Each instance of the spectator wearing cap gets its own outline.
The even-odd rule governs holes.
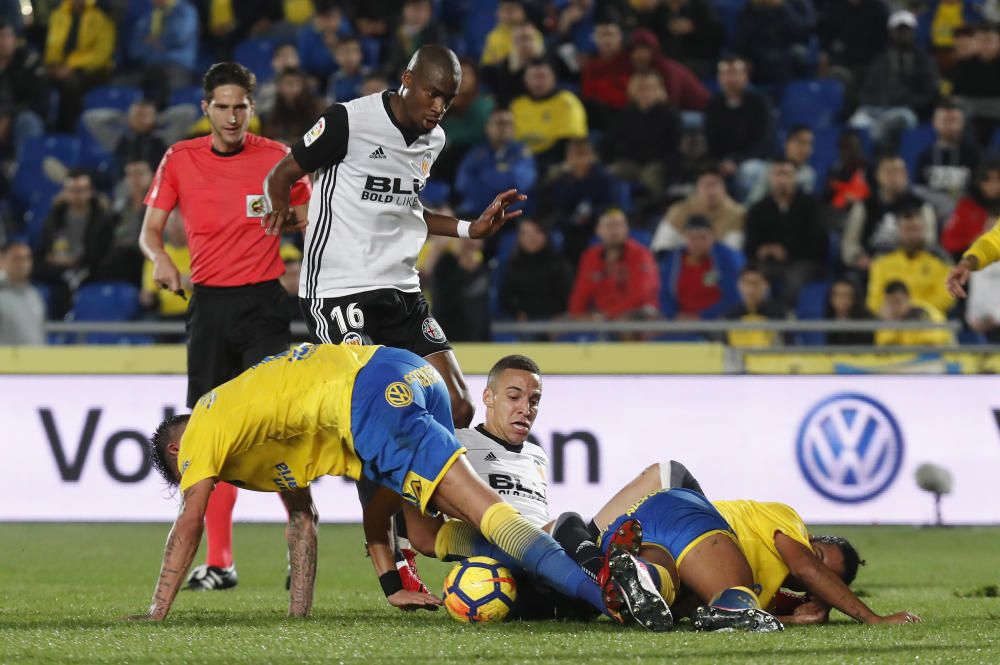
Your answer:
[[[917,24],[916,17],[910,11],[901,10],[891,13],[888,21],[889,37],[889,48],[871,64],[859,93],[860,106],[850,120],[851,127],[870,129],[873,140],[878,144],[889,147],[898,146],[902,132],[917,125],[919,118],[928,115],[938,94],[938,69],[932,57],[917,47],[915,36]]]
[[[596,231],[600,243],[587,249],[581,258],[569,304],[569,314],[575,318],[590,320],[627,320],[655,318],[659,316],[659,274],[654,257],[649,250],[629,236],[628,220],[621,209],[610,209],[601,216]]]
[[[815,197],[796,188],[796,166],[788,159],[778,159],[771,163],[768,177],[770,185],[768,196],[753,205],[747,213],[744,253],[748,261],[754,262],[766,275],[786,305],[794,307],[799,291],[804,284],[824,278],[827,270],[829,240],[821,219],[821,206]]]
[[[664,56],[661,51],[659,41],[654,33],[643,28],[638,28],[631,33],[627,50],[629,67],[628,75],[651,70],[658,72],[663,81],[668,95],[675,107],[684,111],[703,111],[709,100],[709,93],[693,73],[687,68],[679,63]]]
[[[967,191],[980,159],[979,149],[965,135],[965,113],[953,100],[945,99],[937,104],[933,117],[935,140],[918,158],[916,173],[916,183],[924,188],[921,192],[934,202],[939,215],[943,217],[950,215],[958,201]]]
[[[587,137],[588,130],[586,112],[578,97],[570,91],[558,89],[553,65],[544,58],[530,62],[524,73],[524,82],[527,93],[515,99],[511,104],[510,108],[514,116],[516,137],[532,151],[543,174],[546,167],[559,161],[563,157],[565,140]]]
[[[702,215],[692,215],[685,223],[683,228],[684,244],[664,254],[660,260],[661,295],[660,299],[661,309],[665,317],[681,320],[704,319],[716,319],[723,313],[737,306],[740,301],[737,282],[745,260],[740,253],[717,241],[710,221]]]
[[[651,250],[658,254],[666,250],[671,250],[683,244],[683,228],[688,219],[693,215],[702,215],[711,222],[716,239],[733,249],[738,251],[742,250],[744,239],[744,225],[745,209],[727,194],[723,177],[716,167],[705,167],[697,174],[694,190],[687,198],[670,206],[656,228],[651,244]]]
[[[773,126],[770,103],[759,93],[749,89],[749,69],[747,61],[739,56],[726,56],[718,63],[718,77],[720,91],[712,96],[705,111],[705,130],[711,155],[719,162],[720,170],[725,177],[736,176],[741,164],[751,159],[764,160],[771,154],[774,145]],[[749,171],[737,177],[738,198],[742,199],[748,192],[749,182],[753,180],[753,173]]]
[[[19,157],[24,140],[34,137],[41,136],[44,132],[49,103],[49,91],[44,68],[39,55],[27,47],[18,45],[18,36],[14,25],[0,19],[0,144],[6,148],[2,157],[6,159]]]

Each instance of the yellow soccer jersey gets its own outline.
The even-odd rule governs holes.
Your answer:
[[[997,223],[988,231],[979,237],[965,253],[964,256],[975,256],[978,260],[978,268],[981,269],[997,261],[1000,257],[1000,223]]]
[[[241,487],[259,491],[278,491],[308,486],[311,481],[323,475],[346,476],[357,479],[362,471],[362,462],[355,453],[351,425],[351,398],[356,375],[380,347],[370,346],[301,344],[288,352],[263,360],[234,379],[205,394],[196,405],[180,444],[178,463],[181,474],[180,488],[182,492],[201,480],[215,477]]]
[[[778,531],[812,549],[805,524],[795,510],[785,504],[750,501],[714,501],[713,504],[726,520],[736,534],[739,544],[753,570],[755,582],[763,588],[758,595],[761,607],[767,608],[790,572],[776,548],[774,537]]]

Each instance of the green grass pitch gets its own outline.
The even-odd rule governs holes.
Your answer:
[[[319,571],[313,615],[309,620],[286,619],[285,556],[282,525],[237,524],[234,538],[241,585],[227,592],[181,593],[166,624],[122,623],[117,618],[146,608],[157,573],[168,526],[152,524],[0,524],[0,663],[375,663],[592,663],[659,662],[710,663],[1000,663],[1000,532],[1000,528],[849,527],[834,530],[852,539],[868,562],[855,586],[878,612],[912,609],[925,617],[921,625],[859,627],[835,612],[830,626],[790,628],[780,635],[697,634],[685,626],[670,634],[649,634],[637,628],[623,629],[604,620],[589,624],[546,622],[469,626],[452,622],[444,611],[406,615],[386,605],[362,548],[361,528],[352,524],[321,526]],[[448,566],[424,559],[420,565],[426,581],[438,591]]]

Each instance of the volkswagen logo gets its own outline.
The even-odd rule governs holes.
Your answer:
[[[817,492],[834,501],[845,503],[860,503],[871,499],[880,494],[892,484],[900,468],[904,452],[904,443],[899,427],[890,412],[876,400],[860,394],[846,393],[832,396],[815,405],[805,418],[799,430],[797,440],[797,457],[800,468],[806,479]]]

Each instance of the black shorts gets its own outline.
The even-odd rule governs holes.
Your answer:
[[[195,285],[187,315],[188,347],[188,383],[187,406],[192,408],[201,395],[236,376],[265,357],[286,351],[290,345],[290,317],[285,289],[276,280],[238,287],[208,287]]]
[[[313,343],[377,344],[408,350],[422,357],[451,348],[441,327],[431,315],[428,304],[420,292],[403,292],[391,287],[335,298],[300,298],[300,303]]]

